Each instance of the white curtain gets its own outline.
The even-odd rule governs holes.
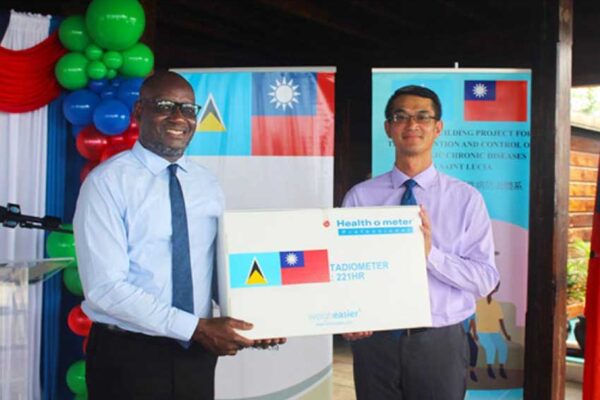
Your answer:
[[[47,106],[31,112],[18,114],[0,113],[0,205],[5,206],[8,202],[20,204],[22,213],[30,215],[41,216],[45,215],[47,138]],[[28,375],[27,399],[40,399],[40,353],[42,310],[42,284],[36,284],[29,289],[28,347],[29,353],[27,370],[21,372]],[[51,17],[11,11],[9,25],[0,46],[17,51],[34,46],[48,37]],[[22,229],[11,229],[0,227],[0,259],[9,260],[31,260],[44,258],[44,233],[38,230]],[[0,393],[0,398],[15,398],[5,393]]]

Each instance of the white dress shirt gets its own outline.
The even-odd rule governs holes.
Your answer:
[[[218,219],[224,208],[224,196],[215,177],[203,167],[182,157],[176,162],[180,167],[177,175],[185,198],[190,245],[195,315],[172,307],[171,226],[168,161],[148,150],[137,142],[131,151],[123,152],[98,166],[90,173],[81,187],[74,219],[74,226],[78,265],[85,296],[82,308],[91,320],[102,323],[113,324],[130,331],[185,340],[190,339],[200,317],[211,317],[212,284]]]

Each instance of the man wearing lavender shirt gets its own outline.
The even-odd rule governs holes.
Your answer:
[[[432,161],[432,147],[443,129],[441,104],[437,95],[431,90],[417,86],[406,86],[397,90],[388,101],[385,112],[385,131],[395,146],[395,165],[391,171],[356,185],[345,196],[343,206],[348,207],[399,205],[408,187],[404,184],[409,180],[415,181],[412,191],[421,209],[420,214],[422,221],[433,327],[395,331],[361,332],[344,334],[345,338],[352,341],[357,400],[378,399],[425,400],[442,399],[447,400],[464,399],[468,366],[468,342],[461,323],[475,312],[476,300],[492,291],[498,282],[499,276],[494,263],[494,248],[490,219],[482,196],[470,185],[437,171]]]

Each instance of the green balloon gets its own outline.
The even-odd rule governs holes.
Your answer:
[[[103,50],[100,47],[93,43],[91,43],[85,48],[85,52],[84,52],[87,59],[92,61],[96,60],[100,60],[103,54]]]
[[[122,65],[123,61],[123,57],[122,56],[119,52],[115,51],[108,51],[103,55],[102,60],[102,61],[106,66],[107,68],[114,69],[119,69]]]
[[[69,292],[77,296],[83,296],[83,291],[80,278],[77,267],[68,267],[63,270],[63,282]]]
[[[108,79],[112,79],[117,76],[117,71],[114,69],[108,69],[107,72],[106,78]]]
[[[135,44],[140,38],[145,28],[145,16],[143,8],[137,0],[93,0],[88,7],[85,18],[88,31],[93,40],[102,47],[111,50],[123,50],[128,48]]]
[[[88,400],[88,395],[86,394],[77,394],[74,398],[74,400]]]
[[[154,56],[149,47],[142,43],[138,43],[130,48],[122,52],[123,60],[123,64],[119,70],[122,75],[129,77],[145,77],[152,71],[154,64]]]
[[[75,15],[66,18],[61,24],[59,28],[59,38],[64,47],[68,49],[68,50],[82,52],[90,42],[90,38],[87,32],[84,16],[80,15]]]
[[[70,52],[61,57],[55,66],[55,74],[58,81],[63,87],[70,90],[74,90],[84,88],[88,82],[88,78],[86,72],[86,68],[88,61],[82,53]]]
[[[51,232],[48,236],[46,242],[46,250],[49,256],[53,258],[70,257],[75,260],[70,266],[77,266],[76,257],[74,237],[73,233]],[[72,224],[62,224],[60,228],[72,230]]]
[[[74,363],[68,368],[66,378],[67,385],[71,391],[77,395],[87,395],[87,387],[85,377],[85,373],[86,369],[84,360],[79,360]]]
[[[87,74],[90,79],[94,79],[96,80],[105,78],[107,73],[107,69],[105,65],[100,61],[90,61],[86,69]]]

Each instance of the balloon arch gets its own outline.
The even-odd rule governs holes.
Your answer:
[[[62,56],[55,65],[55,76],[61,86],[71,92],[63,100],[63,114],[72,127],[78,153],[88,161],[80,172],[81,183],[90,171],[100,163],[120,152],[131,148],[138,138],[139,128],[132,115],[144,77],[151,73],[154,66],[154,55],[148,46],[139,42],[145,27],[145,16],[143,8],[137,0],[92,0],[84,15],[69,16],[59,26],[59,40],[69,52]],[[78,272],[73,235],[55,232],[48,236],[46,245],[47,253],[52,257],[73,257],[76,261],[63,272],[63,281],[67,290],[77,296],[82,296],[83,292]],[[85,360],[78,360],[68,368],[66,379],[69,388],[79,400],[88,398],[85,380]],[[84,337],[83,350],[84,354],[92,322],[77,304],[68,314],[67,323],[72,333]]]

